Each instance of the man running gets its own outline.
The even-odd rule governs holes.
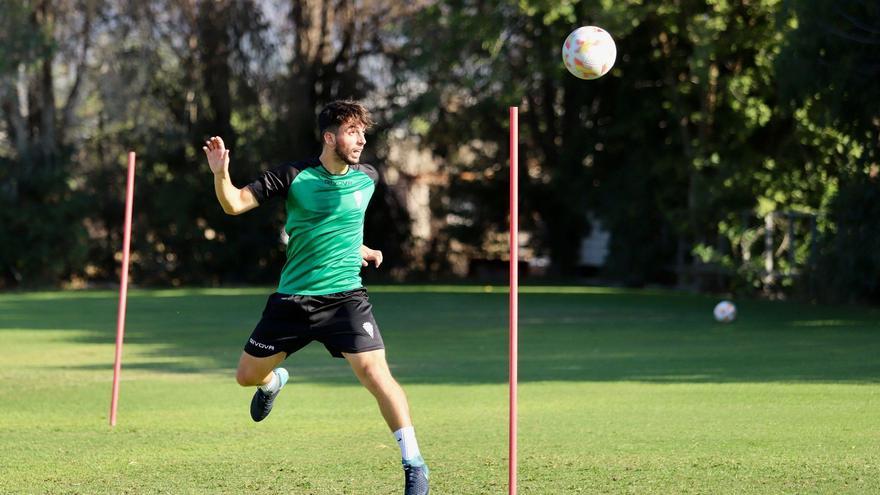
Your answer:
[[[288,380],[288,371],[277,365],[312,341],[321,342],[334,357],[345,358],[359,380],[375,397],[382,415],[399,444],[405,476],[405,495],[425,495],[429,492],[427,467],[420,453],[404,391],[392,376],[386,361],[383,341],[359,273],[370,261],[379,267],[383,254],[362,244],[365,212],[379,176],[372,166],[358,162],[366,142],[365,133],[373,123],[366,108],[356,101],[334,101],[322,109],[317,120],[323,147],[320,156],[282,165],[267,171],[242,189],[236,188],[231,182],[228,171],[230,153],[219,136],[210,138],[203,148],[214,176],[215,193],[225,213],[232,215],[244,213],[275,197],[282,197],[286,203],[287,259],[282,271],[277,292],[270,295],[261,319],[246,342],[237,369],[237,382],[242,386],[257,386],[250,409],[253,421],[262,421],[270,414],[275,399]]]

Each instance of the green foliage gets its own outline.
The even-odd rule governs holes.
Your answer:
[[[839,129],[859,140],[877,138],[879,124],[876,106],[865,102],[877,101],[880,91],[876,82],[880,72],[880,55],[875,48],[880,41],[880,3],[855,0],[833,0],[812,1],[800,0],[791,2],[789,8],[794,14],[796,28],[788,39],[779,64],[780,83],[782,88],[795,105],[808,111],[811,119],[820,125]],[[867,148],[872,157],[877,158],[877,145]]]
[[[81,191],[77,191],[67,180],[68,174],[64,171],[57,169],[12,182],[16,188],[13,195],[7,190],[0,197],[0,287],[20,286],[29,287],[44,285],[75,276],[88,259],[86,232],[81,223],[82,211],[88,206],[88,199]],[[0,170],[8,170],[16,165],[0,158]]]
[[[506,229],[506,204],[499,200],[506,186],[506,105],[521,106],[521,143],[523,228],[535,233],[539,250],[551,256],[557,274],[571,274],[580,240],[589,228],[585,213],[592,210],[612,232],[612,244],[605,276],[633,283],[687,281],[688,274],[712,269],[728,279],[727,290],[767,289],[761,238],[765,215],[786,211],[819,216],[819,230],[828,228],[826,212],[841,180],[876,163],[877,106],[863,104],[878,90],[870,76],[880,65],[871,49],[877,8],[864,2],[824,3],[814,10],[811,3],[767,0],[756,2],[699,1],[679,2],[438,2],[408,24],[406,34],[414,54],[399,73],[402,88],[415,76],[426,83],[408,109],[431,126],[418,134],[451,168],[450,200],[436,215],[451,213],[462,220],[449,229],[450,237],[479,248],[487,233]],[[619,58],[613,71],[598,81],[584,82],[570,77],[558,62],[558,44],[575,26],[598,23],[615,35]],[[791,290],[796,274],[812,263],[810,223],[798,220],[791,225],[798,240],[792,253],[780,257],[774,269],[785,274],[776,289]],[[786,246],[788,225],[777,226],[786,232],[773,242]],[[837,35],[829,48],[819,31]],[[859,39],[863,45],[852,51],[848,45]],[[850,86],[848,76],[857,73],[859,78]]]
[[[51,74],[47,69],[62,51],[53,35],[53,24],[43,16],[45,6],[26,1],[2,0],[0,4],[0,83],[0,136],[9,140],[5,143],[0,142],[0,288],[19,285],[29,287],[52,283],[74,277],[87,258],[82,213],[87,204],[87,198],[75,174],[65,165],[75,150],[59,140],[56,111]]]
[[[46,50],[51,46],[52,40],[44,30],[34,29],[30,19],[32,2],[25,0],[0,0],[0,42],[0,77],[8,77],[7,74],[16,71],[20,64],[27,64],[38,58],[38,54]]]
[[[507,134],[507,106],[521,106],[520,149],[522,199],[523,227],[535,233],[536,249],[551,255],[556,273],[570,273],[576,264],[580,237],[587,232],[586,209],[598,201],[592,194],[597,173],[584,164],[593,161],[592,149],[610,145],[605,136],[605,101],[568,77],[559,61],[560,43],[572,29],[572,19],[588,19],[592,10],[585,2],[499,2],[439,2],[408,21],[404,28],[412,56],[401,63],[397,82],[402,92],[414,77],[425,82],[425,90],[415,96],[405,110],[431,123],[422,141],[447,162],[452,182],[449,190],[450,200],[435,216],[453,215],[464,220],[448,229],[451,237],[479,249],[487,232],[506,230],[506,202],[500,200],[506,190]],[[599,19],[613,25],[620,22],[613,15],[622,9],[618,6],[594,12]],[[641,11],[636,2],[624,2],[633,9],[629,13]],[[620,30],[620,36],[630,29],[628,21]],[[614,92],[614,81],[606,91]]]
[[[227,217],[218,206],[201,146],[208,136],[221,135],[231,151],[233,183],[242,186],[268,167],[317,154],[315,113],[324,102],[343,97],[364,98],[374,87],[360,68],[378,45],[354,32],[379,21],[360,17],[356,8],[341,7],[329,24],[314,25],[310,17],[330,4],[272,6],[288,13],[289,29],[269,24],[266,3],[249,0],[186,3],[163,1],[140,3],[118,2],[40,3],[3,0],[0,54],[0,212],[0,286],[117,281],[125,194],[125,155],[130,149],[137,152],[131,271],[134,284],[171,284],[268,283],[274,281],[286,255],[281,240],[283,205],[277,201],[243,217]],[[394,191],[379,187],[366,224],[366,242],[386,252],[383,271],[406,265],[409,221]],[[324,49],[290,41],[295,36],[322,40]],[[382,147],[377,150],[370,160],[381,159]],[[55,136],[56,144],[47,143],[47,136]]]
[[[787,39],[778,63],[778,80],[787,104],[795,109],[793,113],[797,128],[795,135],[803,164],[803,173],[796,179],[820,182],[824,187],[824,194],[819,203],[820,209],[827,214],[820,217],[821,249],[820,264],[812,269],[806,290],[813,296],[834,300],[878,300],[877,255],[880,238],[877,227],[877,168],[880,161],[880,113],[873,103],[880,98],[880,89],[876,83],[880,73],[880,58],[875,47],[880,41],[880,6],[877,2],[848,1],[792,2],[790,6],[796,28]]]
[[[590,231],[589,212],[613,232],[610,256],[602,276],[630,284],[692,282],[691,274],[716,272],[728,290],[769,289],[762,261],[762,218],[783,211],[817,217],[825,259],[840,249],[859,249],[859,243],[833,240],[845,218],[840,207],[855,200],[837,197],[868,185],[879,164],[880,118],[874,101],[880,100],[878,44],[880,6],[867,1],[594,0],[441,0],[416,8],[395,1],[373,11],[370,2],[293,2],[274,6],[255,0],[186,3],[163,1],[134,4],[108,1],[61,4],[3,0],[0,22],[0,204],[16,211],[1,213],[3,286],[75,279],[114,280],[121,237],[124,153],[130,148],[139,151],[133,270],[138,283],[253,283],[273,280],[285,255],[279,242],[280,204],[240,218],[229,218],[217,207],[200,147],[206,136],[221,134],[232,151],[234,181],[240,185],[275,163],[317,152],[313,116],[320,104],[339,97],[368,98],[383,123],[370,140],[384,143],[387,129],[403,130],[441,161],[449,184],[432,189],[433,224],[447,224],[433,239],[428,270],[444,272],[452,245],[480,257],[487,243],[507,229],[507,106],[520,107],[521,223],[538,255],[550,255],[555,276],[576,274],[581,238]],[[560,62],[560,43],[574,28],[588,23],[606,27],[618,43],[618,60],[611,73],[592,83],[571,78]],[[366,222],[367,242],[383,249],[396,274],[408,270],[409,222],[399,191],[382,187]],[[797,277],[813,263],[810,228],[797,224],[795,250],[781,254],[777,268],[788,275],[776,289],[807,292],[817,282]],[[834,283],[841,299],[873,297],[867,285]],[[23,235],[31,243],[51,245],[65,256],[14,241]],[[380,161],[390,152],[378,145],[375,158]],[[40,214],[40,205],[52,205],[52,214]],[[861,251],[835,254],[859,259]]]
[[[845,182],[830,205],[829,224],[821,239],[821,257],[813,277],[815,285],[814,292],[821,298],[839,301],[868,301],[880,304],[880,180],[874,178],[861,178]]]

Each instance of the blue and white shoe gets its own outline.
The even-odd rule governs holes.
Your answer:
[[[272,393],[266,392],[258,387],[252,399],[250,410],[252,419],[256,422],[262,421],[268,416],[272,409],[274,401],[283,387],[288,382],[289,375],[286,369],[282,368],[277,368],[272,372],[276,374],[280,382],[279,389]]]
[[[411,463],[404,460],[403,464],[405,479],[405,488],[404,495],[428,495],[429,491],[429,469],[420,456],[416,463]]]

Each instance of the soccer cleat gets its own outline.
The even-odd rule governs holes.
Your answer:
[[[277,368],[272,372],[277,375],[280,382],[279,388],[274,392],[266,392],[258,387],[252,399],[250,410],[252,419],[256,422],[262,421],[268,416],[272,409],[274,401],[287,381],[289,376],[287,371],[283,368]]]
[[[429,491],[429,481],[428,483],[429,471],[427,465],[423,464],[415,466],[404,462],[405,488],[404,495],[428,495]]]

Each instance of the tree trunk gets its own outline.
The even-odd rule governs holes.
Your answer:
[[[230,6],[227,0],[215,2],[202,2],[199,14],[199,52],[205,90],[209,103],[209,127],[225,139],[228,149],[234,149],[236,138],[231,124],[232,108],[230,86],[232,75],[230,64],[230,48],[229,25]]]

